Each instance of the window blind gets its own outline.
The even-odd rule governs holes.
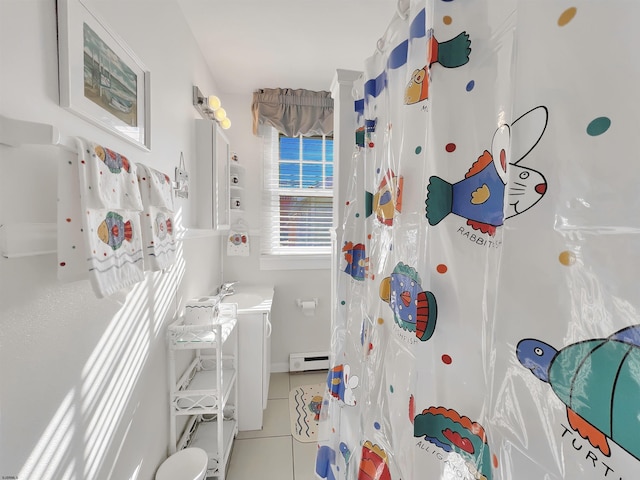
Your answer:
[[[289,137],[281,135],[274,128],[262,125],[265,151],[264,186],[264,204],[265,210],[261,250],[261,255],[308,255],[331,254],[331,230],[333,219],[333,141],[331,137]]]

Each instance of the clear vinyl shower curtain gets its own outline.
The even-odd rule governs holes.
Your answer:
[[[479,480],[640,479],[640,169],[636,157],[640,127],[638,58],[640,3],[627,1],[412,0],[407,15],[393,17],[378,51],[364,62],[364,76],[353,91],[358,122],[348,183],[342,238],[337,238],[339,257],[335,314],[332,330],[332,361],[321,410],[316,471],[318,478],[370,480]]]

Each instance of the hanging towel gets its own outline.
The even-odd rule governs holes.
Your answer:
[[[84,246],[84,233],[82,209],[80,203],[79,171],[78,165],[82,156],[75,155],[60,156],[58,168],[57,221],[57,253],[58,257],[57,278],[63,282],[70,282],[88,279],[88,271],[86,267],[86,250]]]
[[[136,173],[136,166],[123,155],[95,143],[76,137],[77,157],[60,167],[58,218],[59,234],[59,258],[58,275],[61,280],[74,280],[89,277],[94,291],[99,298],[111,295],[144,279],[142,240],[139,216],[142,206]]]
[[[81,196],[86,207],[93,208],[107,207],[111,209],[126,210],[142,210],[143,206],[137,183],[136,166],[126,157],[108,148],[80,139],[82,150],[82,158],[79,165]]]
[[[170,267],[175,261],[176,255],[175,226],[171,180],[167,175],[143,164],[138,164],[137,167],[139,187],[143,205],[143,211],[141,216],[142,236],[145,254],[145,264],[148,269],[155,271]]]
[[[227,256],[249,256],[250,251],[249,246],[249,241],[248,224],[243,220],[241,219],[232,225],[227,238]]]
[[[164,173],[142,164],[137,164],[138,172],[138,181],[140,184],[140,189],[143,206],[147,204],[173,211],[174,205],[173,201],[172,188],[170,177]]]
[[[249,237],[248,232],[244,231],[236,231],[232,230],[229,232],[229,236],[227,240],[227,256],[249,256]]]
[[[90,273],[90,277],[94,290],[99,297],[108,296],[124,288],[144,280],[143,255],[140,224],[138,211],[127,210],[87,209],[85,217],[87,228],[86,240],[89,254],[87,261]]]

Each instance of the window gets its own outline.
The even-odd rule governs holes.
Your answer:
[[[331,250],[331,231],[333,220],[333,140],[331,136],[289,137],[279,134],[273,127],[265,127],[265,223],[262,240],[261,261],[262,268],[313,268],[308,260],[316,260],[316,268],[322,266],[328,267]]]

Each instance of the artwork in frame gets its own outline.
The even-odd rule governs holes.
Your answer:
[[[57,0],[60,105],[94,124],[111,132],[145,150],[150,150],[150,73],[123,40],[114,32],[80,0]]]

